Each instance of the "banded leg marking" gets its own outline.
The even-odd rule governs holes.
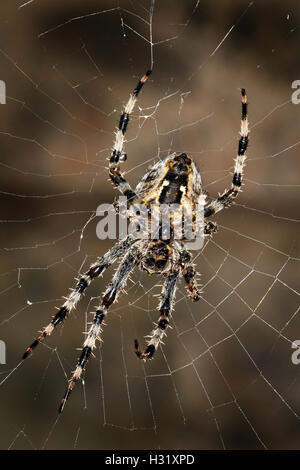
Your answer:
[[[182,273],[185,280],[188,294],[193,301],[197,301],[200,300],[201,296],[201,291],[198,286],[197,284],[196,277],[197,274],[193,265],[191,264],[187,264],[189,265],[185,265],[182,269]]]
[[[129,122],[131,114],[134,108],[139,94],[143,86],[146,82],[151,73],[150,69],[139,81],[136,87],[133,91],[128,101],[120,118],[119,125],[116,134],[115,141],[111,157],[110,156],[109,174],[113,183],[120,191],[120,192],[126,196],[128,200],[132,201],[136,196],[135,192],[132,189],[121,173],[120,168],[120,163],[124,162],[127,158],[127,156],[124,152],[125,135]]]
[[[161,301],[159,307],[160,315],[158,322],[155,326],[156,326],[147,337],[149,338],[146,347],[144,351],[140,350],[137,338],[134,342],[135,352],[138,358],[144,361],[151,359],[158,347],[162,342],[163,337],[166,335],[166,330],[169,325],[169,316],[172,310],[175,298],[176,288],[176,284],[178,279],[179,273],[179,267],[177,264],[174,268],[174,272],[167,276],[162,290],[162,294]]]
[[[89,270],[79,279],[77,284],[68,297],[65,298],[65,301],[51,321],[42,331],[41,333],[26,350],[22,357],[23,360],[27,358],[34,349],[48,336],[50,336],[53,331],[59,324],[63,322],[72,309],[74,309],[81,298],[83,293],[92,281],[94,279],[100,275],[120,256],[136,241],[128,237],[127,238],[118,243],[101,258],[96,262],[90,266]]]
[[[129,275],[136,263],[136,259],[135,254],[130,252],[124,257],[124,258],[114,276],[110,285],[104,295],[101,303],[94,315],[93,323],[89,330],[74,372],[69,382],[69,385],[63,397],[59,408],[59,412],[62,412],[69,397],[77,382],[80,378],[91,354],[96,345],[96,341],[100,339],[100,335],[102,331],[101,325],[107,314],[108,309],[117,298],[121,290],[125,285]]]
[[[249,140],[248,136],[249,132],[248,125],[247,104],[247,100],[246,93],[245,89],[241,89],[242,99],[242,111],[241,126],[240,137],[238,145],[238,151],[237,156],[235,159],[234,173],[232,181],[231,190],[226,191],[204,209],[204,216],[205,218],[209,217],[232,204],[237,196],[240,190],[242,183],[243,171],[245,164],[246,157],[245,153],[247,149]]]

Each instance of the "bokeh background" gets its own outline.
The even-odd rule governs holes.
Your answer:
[[[299,277],[299,116],[300,106],[291,102],[293,80],[299,80],[299,1],[231,1],[65,0],[4,1],[0,4],[0,79],[6,82],[7,102],[0,107],[1,283],[0,337],[7,345],[7,364],[0,366],[0,447],[4,449],[223,449],[300,448],[299,367],[291,362],[292,342],[300,338],[297,289]],[[186,299],[184,285],[179,286],[173,317],[173,329],[169,331],[165,346],[148,365],[140,364],[133,352],[133,339],[148,334],[156,317],[160,279],[136,272],[118,303],[112,308],[103,335],[104,340],[89,363],[83,385],[78,385],[63,415],[57,418],[57,408],[82,342],[82,332],[113,270],[96,280],[70,319],[24,363],[20,363],[21,355],[41,327],[46,325],[77,275],[112,246],[113,240],[97,240],[95,210],[101,202],[112,202],[116,195],[107,177],[107,161],[119,115],[138,78],[153,65],[153,74],[142,92],[128,132],[126,174],[134,187],[152,162],[176,149],[191,154],[201,171],[203,185],[212,198],[230,185],[239,129],[241,86],[248,90],[251,135],[243,191],[234,207],[217,215],[219,231],[195,257],[198,271],[202,273],[203,297],[196,305]]]

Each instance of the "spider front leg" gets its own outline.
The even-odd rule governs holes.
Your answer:
[[[152,358],[159,345],[162,341],[162,339],[166,334],[166,330],[169,325],[169,316],[172,309],[175,297],[176,288],[176,284],[178,279],[179,273],[179,266],[175,265],[172,272],[167,276],[163,286],[162,292],[162,296],[161,301],[159,306],[160,316],[158,320],[155,330],[154,328],[148,337],[147,345],[144,351],[140,351],[138,340],[134,340],[135,352],[138,358],[145,361]]]
[[[234,172],[231,189],[226,191],[211,203],[204,209],[204,216],[205,218],[209,217],[223,209],[229,206],[233,203],[239,192],[242,184],[242,178],[246,157],[245,153],[247,149],[248,145],[248,127],[247,104],[247,100],[246,93],[245,89],[241,89],[242,99],[242,112],[240,138],[238,146],[238,153],[235,162]]]
[[[120,163],[125,161],[127,157],[124,150],[125,135],[130,118],[132,112],[136,103],[139,94],[144,84],[151,73],[150,69],[139,81],[136,87],[133,91],[128,101],[120,118],[118,129],[116,135],[113,151],[110,158],[109,171],[109,175],[113,183],[120,191],[120,192],[126,196],[128,201],[131,201],[136,198],[136,195],[129,184],[121,173],[120,168]]]
[[[50,335],[57,326],[64,321],[67,316],[76,305],[82,296],[82,295],[91,282],[107,269],[110,265],[116,261],[118,257],[128,250],[131,245],[137,241],[126,236],[126,239],[124,239],[118,243],[101,258],[96,263],[92,264],[87,272],[82,276],[80,278],[75,287],[69,295],[64,303],[59,309],[56,315],[52,319],[50,323],[43,329],[41,333],[26,350],[22,358],[24,360],[29,356],[33,349],[37,347],[46,337]]]
[[[129,251],[120,264],[114,276],[110,285],[103,296],[102,301],[95,313],[92,325],[89,330],[74,372],[69,382],[69,385],[63,397],[59,408],[59,412],[62,412],[67,401],[76,383],[80,378],[87,362],[96,344],[96,340],[100,338],[101,330],[101,325],[107,314],[108,309],[117,298],[121,290],[125,285],[129,275],[136,263],[136,258],[135,253]]]

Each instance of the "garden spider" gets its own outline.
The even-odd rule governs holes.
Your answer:
[[[77,284],[51,321],[27,349],[23,355],[23,359],[29,356],[33,349],[48,336],[67,316],[76,305],[91,282],[100,275],[120,257],[124,255],[94,315],[93,321],[83,345],[81,353],[59,408],[61,413],[75,385],[79,379],[102,331],[101,326],[109,308],[117,298],[121,290],[125,285],[131,271],[138,265],[149,273],[161,274],[165,277],[159,307],[160,316],[157,323],[149,336],[145,349],[141,351],[136,339],[134,343],[136,356],[144,361],[152,358],[166,333],[175,297],[176,284],[180,275],[184,278],[189,296],[195,301],[200,299],[200,292],[195,279],[196,274],[189,251],[185,249],[182,239],[179,243],[171,234],[169,240],[164,240],[159,235],[156,239],[142,240],[129,236],[115,244],[104,256],[91,265],[88,271],[78,279]],[[193,208],[199,200],[204,198],[200,175],[195,163],[184,153],[174,153],[157,162],[145,175],[134,191],[121,173],[120,163],[125,161],[124,144],[126,130],[139,93],[152,71],[148,71],[139,81],[128,101],[121,116],[112,153],[109,162],[109,175],[113,183],[127,199],[129,205],[138,202],[150,207],[151,203],[162,204],[178,203],[181,205],[190,204]],[[242,177],[248,143],[247,99],[245,90],[241,88],[242,100],[242,113],[240,137],[231,188],[204,207],[204,220],[232,204],[237,196],[242,184]],[[216,223],[205,221],[204,234],[209,235],[216,231]]]

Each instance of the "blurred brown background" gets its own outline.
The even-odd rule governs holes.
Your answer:
[[[13,372],[0,387],[0,448],[94,449],[183,448],[206,449],[299,448],[300,428],[299,367],[291,363],[291,343],[300,338],[298,307],[299,205],[299,105],[291,104],[292,82],[300,79],[299,54],[299,1],[226,1],[115,1],[111,0],[25,1],[6,0],[0,5],[0,79],[6,81],[7,105],[1,105],[0,143],[1,147],[1,298],[0,337],[7,345],[7,365],[0,365],[0,381]],[[150,67],[153,57],[153,75],[143,90],[128,132],[126,174],[134,187],[151,162],[174,150],[185,151],[194,158],[201,172],[204,187],[212,198],[229,186],[238,137],[240,113],[240,86],[248,91],[251,132],[243,192],[235,206],[216,217],[220,230],[197,257],[197,269],[202,273],[203,299],[195,305],[185,298],[185,287],[180,284],[171,329],[164,347],[150,364],[142,365],[133,354],[133,339],[148,334],[157,315],[158,279],[135,272],[126,293],[111,310],[104,332],[102,346],[88,365],[84,387],[78,385],[63,415],[56,422],[58,405],[77,356],[75,349],[81,345],[85,323],[114,270],[107,271],[102,279],[95,281],[71,318],[32,357],[14,371],[23,352],[41,327],[46,325],[76,276],[114,243],[97,239],[95,210],[101,202],[112,202],[115,196],[105,169],[119,115],[139,76]]]

